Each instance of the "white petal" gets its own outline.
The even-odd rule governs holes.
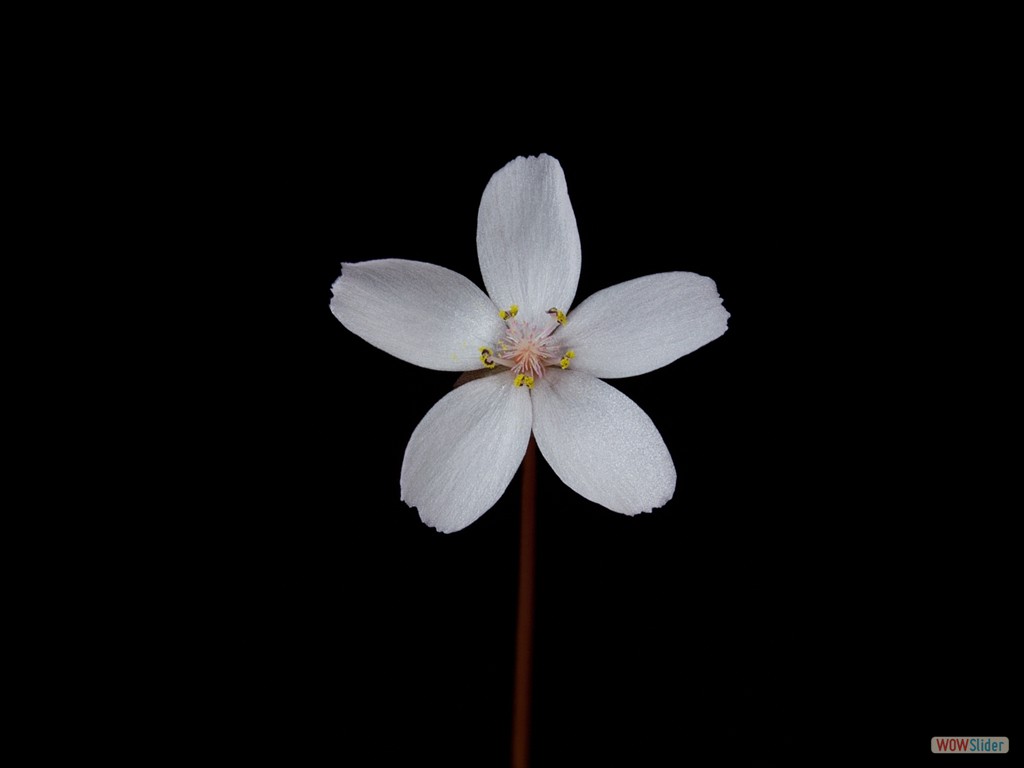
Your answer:
[[[545,319],[544,313],[553,306],[567,312],[575,295],[580,271],[580,244],[576,221],[569,199],[564,174],[557,160],[546,155],[537,157],[517,158],[492,176],[483,194],[478,215],[477,246],[484,283],[492,299],[503,309],[516,303],[533,323]]]
[[[722,305],[714,281],[707,277],[688,272],[673,272],[650,275],[622,283],[595,293],[574,309],[558,341],[576,352],[571,368],[605,378],[613,378],[637,375],[662,367],[725,334],[729,314]]]
[[[539,449],[560,479],[579,494],[614,511],[630,515],[650,511],[667,503],[674,493],[676,474],[672,459],[656,427],[644,411],[626,396],[608,384],[585,373],[553,369],[533,390],[534,432]]]
[[[512,374],[505,373],[468,382],[449,393],[431,409],[416,428],[406,449],[401,476],[402,499],[411,506],[418,508],[421,519],[428,525],[446,533],[460,530],[476,520],[501,498],[523,458],[530,438],[532,417],[529,390],[523,387],[514,388]]]
[[[371,344],[399,358],[426,368],[449,371],[463,371],[481,368],[480,347],[492,347],[506,330],[492,301],[472,282],[460,274],[436,265],[408,260],[387,259],[342,265],[342,273],[333,286],[332,312],[350,330]]]

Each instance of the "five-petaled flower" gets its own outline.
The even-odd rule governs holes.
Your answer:
[[[675,492],[676,470],[664,441],[648,415],[630,399],[600,379],[634,376],[657,369],[723,335],[729,318],[712,279],[687,272],[662,273],[631,280],[597,292],[570,312],[580,274],[580,240],[561,165],[554,158],[544,155],[514,160],[492,176],[483,194],[478,215],[477,248],[486,294],[461,274],[429,263],[390,259],[345,264],[333,287],[332,312],[347,328],[371,344],[410,363],[435,370],[475,372],[428,411],[408,442],[401,473],[401,498],[419,511],[422,521],[442,532],[457,531],[475,521],[501,497],[524,457],[532,430],[540,451],[559,478],[582,496],[617,512],[632,515],[665,505]]]

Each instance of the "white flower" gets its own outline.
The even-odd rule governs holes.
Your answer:
[[[599,291],[570,312],[580,273],[580,240],[562,169],[556,159],[545,155],[514,160],[492,176],[483,194],[478,215],[477,248],[487,296],[468,279],[446,268],[421,262],[390,259],[345,264],[333,287],[332,312],[347,328],[375,346],[410,363],[435,370],[482,372],[441,399],[417,426],[406,449],[401,475],[401,498],[419,511],[422,521],[442,532],[458,531],[476,520],[501,497],[523,459],[532,430],[542,455],[561,480],[584,497],[617,512],[632,515],[665,505],[673,495],[677,475],[670,455],[652,420],[634,402],[601,379],[639,375],[666,365],[724,334],[729,316],[711,279],[684,271],[650,275]]]

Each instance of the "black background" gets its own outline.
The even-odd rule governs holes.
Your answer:
[[[583,263],[577,302],[607,285],[658,271],[688,270],[713,277],[732,317],[725,337],[655,373],[612,382],[653,417],[680,474],[674,500],[649,516],[621,517],[576,496],[539,462],[533,765],[819,764],[875,759],[884,749],[895,765],[929,761],[932,735],[1019,735],[1005,705],[1012,681],[1009,572],[1019,550],[1006,525],[1014,500],[1002,486],[1014,466],[990,435],[1013,429],[1001,330],[1012,309],[997,294],[1004,277],[991,221],[1001,216],[988,177],[1000,142],[985,131],[999,100],[955,79],[955,68],[897,78],[802,60],[766,67],[720,65],[646,95],[619,82],[614,97],[576,106],[528,82],[509,84],[504,98],[435,99],[429,79],[363,92],[360,77],[281,84],[250,118],[267,121],[227,172],[243,190],[237,287],[222,354],[232,381],[214,396],[228,426],[225,450],[244,458],[223,492],[231,522],[219,517],[210,532],[232,559],[217,619],[231,627],[236,610],[248,630],[223,651],[239,679],[226,686],[255,712],[246,739],[296,753],[368,754],[386,764],[505,765],[510,744],[518,540],[518,482],[477,523],[454,535],[437,534],[399,499],[399,474],[406,442],[420,419],[452,386],[455,375],[417,369],[377,350],[345,330],[329,313],[330,289],[343,261],[402,257],[441,264],[481,284],[475,249],[476,207],[490,175],[516,156],[546,152],[562,162],[582,241]]]

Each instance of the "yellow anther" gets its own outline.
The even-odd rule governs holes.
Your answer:
[[[554,315],[559,323],[562,325],[566,325],[567,321],[567,318],[564,312],[557,308],[553,307],[548,310],[548,314]]]
[[[493,369],[496,365],[492,358],[493,351],[488,348],[482,346],[480,349],[480,359],[482,363],[486,368]]]
[[[562,370],[567,370],[570,366],[571,361],[575,356],[575,352],[572,350],[568,350],[560,360],[560,366]]]
[[[520,373],[514,378],[514,386],[519,387],[523,386],[525,384],[528,388],[532,389],[534,385],[535,381],[534,377]]]
[[[519,309],[518,305],[512,304],[509,309],[509,314],[513,317],[517,316]]]
[[[510,315],[509,314],[506,310],[499,310],[499,317],[503,320],[504,320],[508,319]]]
[[[518,305],[512,304],[508,310],[499,310],[499,316],[502,320],[506,320],[511,317],[515,317],[518,313],[519,309]]]

